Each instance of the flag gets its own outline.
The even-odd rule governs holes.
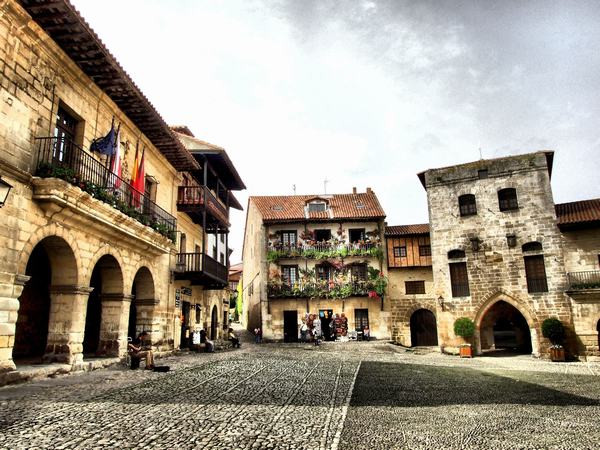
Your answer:
[[[136,146],[136,153],[134,165],[133,169],[132,174],[131,184],[133,188],[132,196],[133,204],[136,208],[140,206],[140,198],[145,189],[145,171],[144,166],[145,148],[143,151],[140,159],[138,159],[138,149]]]
[[[91,143],[90,150],[106,155],[111,156],[115,153],[115,144],[116,134],[113,121],[110,130],[106,136],[96,139]]]
[[[113,178],[112,186],[116,189],[120,188],[121,183],[122,167],[122,158],[120,144],[120,131],[117,131],[116,136],[115,149],[111,161],[111,173],[114,174],[111,178]]]

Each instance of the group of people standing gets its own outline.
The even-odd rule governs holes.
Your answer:
[[[302,321],[300,329],[300,337],[302,342],[312,342],[319,346],[321,339],[335,341],[338,337],[347,336],[348,332],[348,320],[344,313],[331,315],[331,317],[327,317],[327,312],[315,314],[307,313]]]

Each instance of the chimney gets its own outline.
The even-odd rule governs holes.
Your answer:
[[[369,187],[366,188],[366,193],[369,194],[373,193],[372,192],[372,189]]]
[[[352,193],[355,194],[357,194],[357,188],[355,187],[352,188]]]

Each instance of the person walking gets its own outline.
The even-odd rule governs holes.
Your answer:
[[[258,327],[254,329],[255,342],[256,344],[260,344],[262,341],[262,332],[260,328],[261,327]]]
[[[313,321],[313,328],[314,342],[315,346],[316,346],[320,345],[320,341],[322,334],[322,329],[320,317],[321,316],[317,315]]]
[[[308,340],[308,333],[309,329],[305,321],[303,321],[300,329],[301,335],[301,341],[302,343],[306,343]]]

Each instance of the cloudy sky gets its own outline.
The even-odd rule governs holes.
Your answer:
[[[237,196],[245,206],[248,195],[291,194],[295,185],[298,193],[322,193],[327,178],[327,193],[341,193],[373,187],[383,205],[390,224],[427,222],[426,196],[415,173],[430,168],[478,160],[480,148],[484,158],[548,149],[556,150],[553,186],[556,203],[600,196],[600,77],[600,5],[592,1],[440,1],[226,0],[127,0],[72,0],[76,6],[169,124],[187,124],[197,137],[225,147],[249,189]],[[232,213],[232,263],[240,259],[245,213]]]

